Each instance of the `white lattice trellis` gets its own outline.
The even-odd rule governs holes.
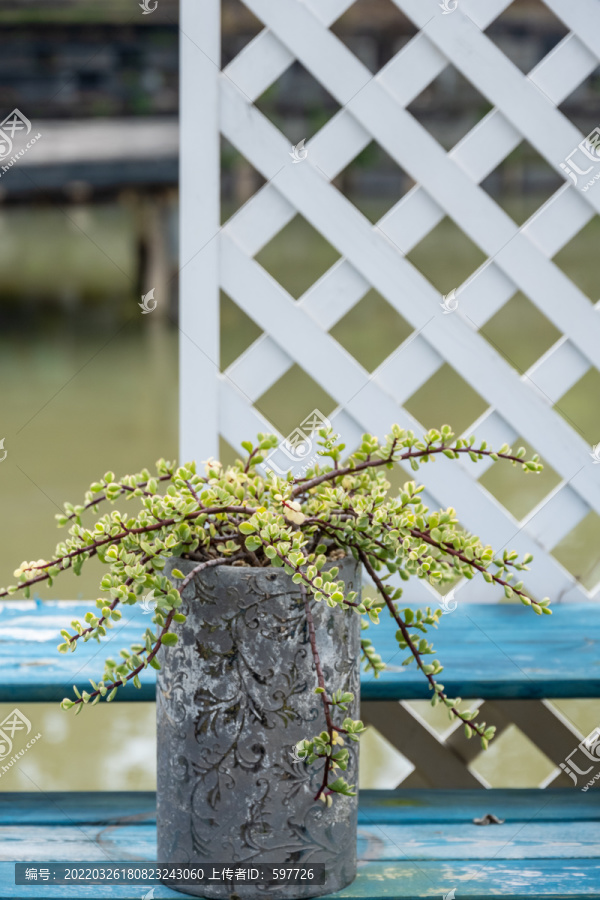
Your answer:
[[[437,0],[393,0],[420,31],[377,75],[373,75],[328,28],[353,2],[348,0],[242,0],[266,27],[222,72],[218,66],[220,0],[182,0],[182,203],[181,346],[182,458],[204,458],[217,452],[216,437],[221,433],[233,447],[257,431],[274,430],[252,404],[296,362],[337,401],[332,422],[350,447],[365,430],[383,436],[392,421],[419,432],[423,429],[402,404],[447,361],[490,405],[468,431],[497,445],[522,435],[560,475],[562,482],[520,523],[477,480],[487,468],[440,461],[420,471],[430,506],[457,505],[464,525],[495,546],[535,551],[536,563],[526,581],[531,592],[568,601],[594,597],[551,554],[551,550],[592,510],[600,514],[600,467],[593,466],[588,445],[552,407],[597,361],[600,347],[600,320],[597,310],[551,259],[600,209],[600,182],[584,194],[560,167],[584,137],[556,107],[597,67],[600,56],[600,6],[593,0],[544,0],[571,31],[528,75],[523,75],[483,32],[511,0],[461,0],[452,15],[444,15]],[[310,140],[308,157],[300,166],[291,163],[289,142],[253,103],[297,59],[340,104],[341,110]],[[450,152],[446,152],[406,109],[450,61],[494,107]],[[342,256],[297,302],[253,258],[299,212]],[[566,180],[563,186],[520,228],[479,185],[524,138]],[[442,315],[439,292],[405,257],[447,215],[486,254],[486,262],[458,288],[459,308],[453,315]],[[373,287],[414,327],[412,335],[370,374],[327,332]],[[417,183],[374,227],[331,182],[373,138]],[[520,290],[561,331],[561,337],[521,378],[477,330]],[[268,182],[220,229],[219,225],[219,136],[221,132]],[[218,373],[220,287],[260,326],[264,334],[222,374]],[[498,598],[472,580],[459,587],[459,600]],[[469,760],[460,740],[449,738],[444,753]],[[539,711],[568,742],[574,739],[566,723]],[[413,599],[431,600],[429,586],[414,582]],[[516,704],[495,704],[497,715],[518,714]]]

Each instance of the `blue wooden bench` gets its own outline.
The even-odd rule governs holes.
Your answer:
[[[600,890],[600,793],[568,788],[537,790],[426,790],[409,789],[360,791],[358,856],[360,871],[354,884],[335,896],[341,898],[441,898],[455,890],[455,898],[599,898]],[[545,698],[600,697],[600,620],[596,604],[557,606],[553,617],[534,617],[529,611],[509,605],[461,606],[444,620],[434,642],[446,667],[443,680],[450,693],[496,701],[534,701]],[[14,884],[14,863],[32,861],[155,860],[155,796],[150,792],[38,793],[0,793],[0,898],[141,898],[150,888],[138,885],[74,887]],[[90,642],[71,655],[57,655],[58,629],[75,616],[82,618],[89,605],[38,601],[0,604],[0,702],[17,704],[34,701],[57,702],[76,684],[82,691],[98,673],[98,646]],[[393,628],[384,623],[370,632],[376,648],[392,667],[377,680],[363,675],[361,692],[366,706],[404,699],[427,699],[428,693],[416,670],[401,668]],[[117,637],[120,647],[136,640],[140,625],[149,620],[137,610],[128,610]],[[127,687],[120,696],[126,701],[154,700],[153,669],[144,673],[142,691]],[[483,828],[472,821],[491,813],[505,822]],[[154,899],[185,896],[163,886],[154,886]],[[575,736],[570,751],[577,748]]]

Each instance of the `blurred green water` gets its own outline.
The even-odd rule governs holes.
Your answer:
[[[0,216],[0,313],[4,319],[0,342],[0,425],[8,456],[0,465],[0,584],[10,582],[13,569],[24,559],[49,557],[59,536],[53,518],[64,500],[79,501],[90,482],[110,468],[118,475],[152,465],[158,457],[177,458],[177,331],[140,312],[132,292],[134,247],[129,212],[115,205],[96,209],[81,207],[62,213],[56,209],[4,211]],[[56,708],[22,706],[45,739],[20,767],[2,777],[0,790],[32,789],[30,779],[44,789],[144,788],[153,785],[153,708],[147,705],[124,704],[90,710],[76,720]],[[298,217],[257,258],[296,297],[334,262],[338,254]],[[372,292],[331,331],[370,372],[410,331],[405,321],[380,297]],[[559,337],[555,328],[519,294],[482,329],[484,334],[521,373]],[[446,219],[408,257],[443,294],[460,284],[483,261],[480,252]],[[406,405],[426,428],[447,421],[461,432],[486,408],[481,396],[446,365]],[[296,366],[256,404],[285,434],[314,406],[330,413],[334,402]],[[535,480],[507,467],[493,466],[481,480],[519,519],[559,481],[551,469]],[[589,587],[600,578],[598,517],[592,514],[554,552]],[[596,218],[556,259],[593,301],[598,291],[595,255],[600,229]],[[593,370],[559,402],[560,411],[590,444],[600,440],[597,422],[598,371]],[[261,333],[226,296],[222,301],[222,362],[225,366]],[[97,596],[98,571],[92,568],[77,579],[70,573],[42,597],[69,598]],[[382,752],[389,772],[396,772],[382,742],[372,737],[361,774],[364,786],[377,783]],[[496,779],[510,779],[515,764],[496,751],[486,764]],[[577,706],[582,725],[591,723],[597,705]],[[540,761],[525,765],[524,777],[537,784]],[[66,747],[70,747],[68,771],[64,765]]]

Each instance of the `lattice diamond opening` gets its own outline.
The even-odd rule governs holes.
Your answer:
[[[232,364],[243,352],[261,336],[261,330],[252,320],[225,292],[221,291],[220,308],[220,358],[222,371]]]
[[[559,251],[554,257],[553,261],[569,279],[574,282],[593,304],[600,302],[600,280],[597,267],[589,265],[590,256],[600,244],[600,215],[594,215]]]
[[[302,140],[308,140],[338,111],[339,105],[335,99],[315,77],[300,62],[296,61],[255,101],[255,106],[294,144]]]
[[[339,255],[327,240],[303,217],[297,215],[256,255],[256,259],[293,297],[298,298],[339,259]],[[311,268],[307,268],[307,260],[311,261]]]
[[[525,518],[561,481],[560,476],[547,465],[538,477],[530,478],[528,474],[525,478],[518,467],[504,466],[498,461],[489,467],[485,473],[479,478],[479,483],[487,490],[519,521]],[[537,451],[519,436],[513,442],[514,449],[525,445],[529,459]]]
[[[361,754],[359,758],[359,779],[361,788],[382,790],[395,789],[413,769],[412,765],[375,727],[368,727],[365,733],[361,738]],[[365,760],[369,761],[368,769]]]
[[[333,179],[333,185],[360,210],[374,225],[414,186],[414,182],[376,142],[372,141]]]
[[[482,188],[492,196],[497,204],[519,225],[523,225],[528,219],[562,187],[564,181],[551,165],[526,141],[522,141],[481,183]]]
[[[511,725],[494,740],[487,751],[478,755],[476,759],[470,763],[470,768],[494,788],[536,788],[556,771],[556,767],[548,757],[540,751],[534,742],[529,738],[515,725]],[[531,772],[535,773],[533,778]]]
[[[411,327],[380,294],[371,289],[329,332],[367,371],[371,372],[378,366],[413,332]]]
[[[415,34],[417,30],[411,22],[391,0],[357,0],[331,25],[331,30],[366,67],[373,73],[380,71],[405,45]]]
[[[227,222],[235,212],[249,200],[265,183],[265,179],[232,144],[221,135],[221,178],[220,182],[221,196],[221,224]]]
[[[297,365],[293,365],[280,380],[255,401],[256,408],[284,435],[288,435],[316,408],[327,417],[335,407],[335,402],[319,384]]]
[[[590,123],[597,124],[600,120],[600,112],[598,106],[598,95],[600,91],[600,65],[593,69],[590,75],[579,84],[560,104],[557,108],[584,134],[589,133]]]
[[[590,445],[596,445],[600,440],[600,421],[598,401],[600,394],[600,372],[593,367],[565,393],[561,396],[555,407],[556,411],[579,432]],[[588,457],[593,464],[593,458]]]
[[[225,66],[242,51],[247,44],[257,36],[263,28],[261,21],[244,4],[241,0],[221,0],[221,26],[222,42],[221,65]]]
[[[547,5],[540,0],[513,0],[486,30],[486,34],[503,53],[509,59],[524,73],[529,72],[568,34],[568,30],[556,16],[550,15]],[[531,22],[532,17],[536,24],[536,41],[528,44],[524,41],[523,19]]]
[[[600,578],[600,553],[598,549],[600,545],[600,516],[592,511],[566,536],[552,550],[552,554],[576,579],[580,583],[591,590]],[[596,549],[590,553],[590,548]]]
[[[406,108],[413,116],[446,150],[450,150],[488,114],[492,107],[471,82],[462,75],[454,66],[448,65]]]
[[[487,404],[474,388],[454,369],[446,362],[426,383],[405,402],[404,407],[418,421],[424,418],[422,414],[423,408],[427,409],[427,418],[421,423],[424,428],[438,427],[443,424],[450,424],[458,435],[467,430],[487,408]]]
[[[559,331],[528,299],[522,292],[518,292],[483,325],[479,332],[495,349],[501,356],[521,374],[531,367],[562,336]],[[528,336],[528,341],[515,345],[514,339],[514,322],[519,322],[519,326]]]
[[[452,219],[445,216],[406,256],[440,293],[446,294],[460,285],[485,261],[485,255]]]

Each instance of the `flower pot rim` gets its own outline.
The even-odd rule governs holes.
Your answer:
[[[291,579],[291,575],[287,573],[283,567],[269,566],[245,566],[221,565],[205,569],[197,577],[204,577],[211,572],[218,574],[219,578],[253,577],[259,574],[265,575],[271,582],[281,578],[287,580]],[[170,574],[172,568],[178,568],[187,575],[198,565],[198,561],[174,556],[168,558],[165,564],[165,574]],[[323,569],[329,569],[336,566],[341,567],[353,563],[357,568],[361,564],[350,554],[349,554],[341,558],[333,560],[328,560]]]

